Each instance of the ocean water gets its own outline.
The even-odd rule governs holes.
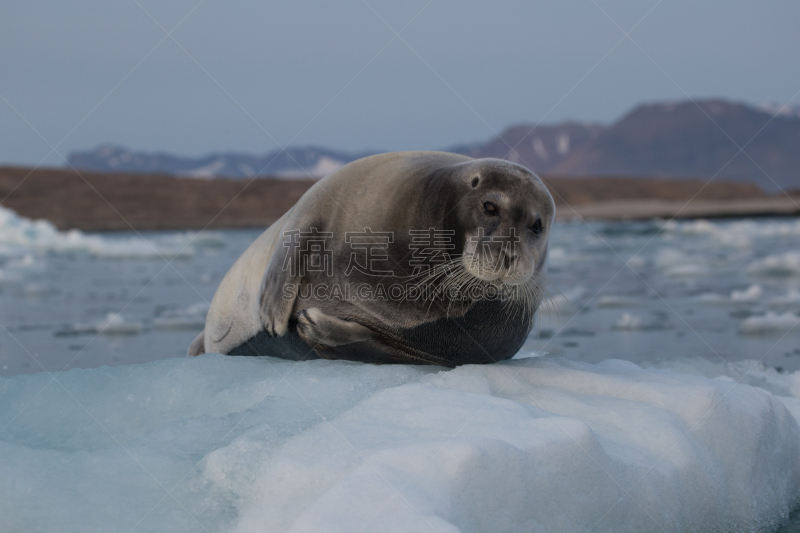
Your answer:
[[[520,353],[563,357],[590,363],[616,357],[639,364],[663,364],[665,360],[696,359],[713,364],[752,360],[783,373],[800,370],[800,219],[760,219],[752,220],[663,222],[557,223],[552,231],[549,265],[550,299],[543,307],[536,327]],[[110,366],[184,356],[189,343],[201,329],[213,292],[232,263],[261,232],[257,230],[88,235],[78,232],[58,232],[47,223],[27,221],[5,210],[0,217],[0,375]]]
[[[525,348],[588,362],[620,357],[642,365],[678,358],[701,359],[715,363],[755,360],[779,371],[796,371],[800,366],[800,219],[760,219],[719,221],[576,223],[558,225],[553,235],[549,275],[561,292],[543,312],[538,328],[532,335]]]

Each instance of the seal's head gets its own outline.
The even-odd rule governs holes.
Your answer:
[[[505,161],[493,159],[482,159],[461,164],[460,178],[464,180],[467,192],[458,204],[459,217],[463,231],[463,253],[461,263],[465,270],[477,279],[497,285],[515,286],[531,283],[543,269],[546,262],[549,232],[555,215],[555,205],[551,195],[541,180],[533,173],[524,167]]]

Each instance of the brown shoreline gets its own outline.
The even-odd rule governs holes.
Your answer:
[[[557,219],[568,220],[578,219],[593,220],[647,220],[655,218],[669,219],[722,218],[748,218],[759,217],[800,216],[800,197],[789,198],[785,196],[725,201],[667,201],[650,199],[602,202],[590,205],[563,207],[557,213]]]
[[[204,180],[163,175],[109,174],[58,169],[35,169],[0,166],[0,198],[2,205],[27,218],[48,220],[61,229],[80,229],[86,231],[113,231],[264,227],[272,223],[291,207],[315,181],[307,179]],[[578,178],[542,177],[556,200],[558,217],[562,219],[580,218],[606,220],[648,219],[658,217],[699,218],[758,216],[800,216],[800,195],[767,196],[755,185],[737,182],[652,178],[608,177]]]

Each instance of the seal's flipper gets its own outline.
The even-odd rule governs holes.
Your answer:
[[[301,309],[297,314],[297,331],[306,342],[313,347],[320,345],[324,347],[334,347],[372,339],[375,335],[374,331],[356,322],[343,320],[324,313],[317,308]]]
[[[281,254],[274,254],[268,265],[260,287],[258,304],[260,317],[265,330],[270,337],[283,336],[287,331],[300,283],[303,278],[284,268],[285,262]]]
[[[205,353],[204,337],[205,331],[203,331],[193,340],[188,349],[188,356],[197,356]]]

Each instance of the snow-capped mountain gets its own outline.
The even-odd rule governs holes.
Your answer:
[[[800,189],[800,106],[766,104],[755,106],[715,99],[697,101],[665,102],[640,105],[610,126],[566,122],[553,126],[518,125],[508,128],[499,135],[485,143],[454,147],[452,151],[476,157],[496,157],[511,160],[541,173],[562,176],[646,176],[731,180],[753,183],[768,192]]]
[[[649,176],[733,180],[755,183],[767,192],[800,189],[800,115],[788,107],[765,108],[715,99],[711,100],[658,103],[639,106],[548,170],[551,174],[569,176],[615,175],[620,176]]]
[[[507,128],[498,136],[485,143],[476,143],[451,147],[448,151],[478,158],[486,157],[506,159],[530,168],[544,174],[579,148],[599,135],[606,128],[597,124],[570,122],[564,122],[559,124],[536,126],[529,124],[515,125]]]
[[[69,164],[74,168],[105,172],[162,173],[198,178],[249,178],[254,176],[287,177],[319,177],[329,173],[349,162],[369,154],[352,154],[314,147],[296,148],[289,148],[285,151],[276,150],[261,156],[256,155],[229,153],[214,154],[197,158],[182,157],[159,153],[133,152],[123,147],[111,145],[103,145],[89,152],[73,152],[69,157]]]
[[[771,102],[758,104],[757,108],[772,115],[800,118],[800,105],[782,104]]]
[[[800,107],[769,104],[754,106],[722,100],[668,102],[640,105],[610,126],[573,122],[536,126],[529,124],[513,125],[489,141],[452,146],[444,150],[476,157],[492,157],[506,159],[526,166],[540,173],[564,176],[650,176],[709,179],[714,178],[752,182],[771,192],[786,189],[800,189]],[[316,147],[291,148],[262,155],[225,153],[193,158],[130,151],[121,147],[106,145],[89,152],[75,152],[68,159],[75,168],[112,172],[164,173],[200,178],[295,177],[317,177],[325,175],[351,161],[378,152],[348,153]]]

